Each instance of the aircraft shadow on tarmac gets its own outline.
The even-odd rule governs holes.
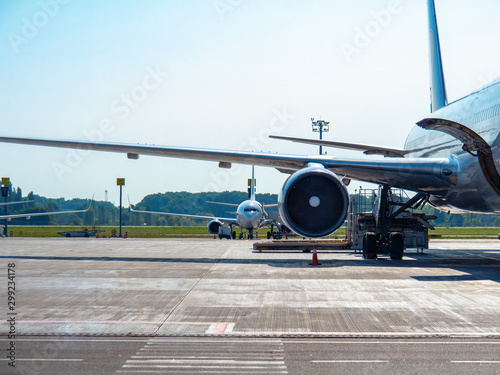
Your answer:
[[[429,282],[489,280],[500,283],[500,256],[498,259],[491,256],[491,250],[471,250],[466,253],[448,250],[440,251],[430,250],[426,253],[408,253],[405,260],[391,260],[387,257],[380,257],[376,260],[364,260],[359,253],[352,253],[352,259],[321,259],[321,253],[318,253],[322,264],[320,268],[357,267],[415,268],[449,268],[465,273],[460,275],[409,276],[420,281]],[[87,257],[65,256],[0,256],[0,259],[60,260],[69,261],[92,261],[143,262],[170,263],[241,264],[264,264],[271,267],[286,268],[309,268],[310,258],[298,259],[269,258],[253,259],[223,258],[158,258],[136,257]],[[285,253],[280,250],[280,254]]]

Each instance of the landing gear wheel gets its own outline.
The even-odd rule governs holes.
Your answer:
[[[363,258],[368,259],[377,259],[377,250],[378,246],[377,244],[376,235],[373,233],[365,233],[363,239]]]
[[[236,231],[232,231],[231,237],[233,238],[231,239],[236,239]]]
[[[268,231],[267,234],[267,239],[270,239],[271,237],[271,232]]]
[[[389,244],[390,258],[393,260],[400,260],[403,258],[404,250],[404,239],[402,233],[391,233],[390,238]]]

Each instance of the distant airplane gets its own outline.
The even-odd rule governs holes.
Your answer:
[[[412,205],[428,202],[442,210],[452,212],[500,213],[500,79],[461,99],[448,103],[444,79],[434,0],[428,0],[427,4],[431,76],[431,114],[417,123],[408,136],[403,149],[371,146],[349,143],[308,140],[301,141],[362,151],[366,154],[385,155],[385,158],[366,157],[357,159],[335,157],[324,155],[297,155],[160,146],[81,141],[51,140],[24,138],[0,137],[1,142],[126,153],[128,158],[137,159],[140,154],[158,156],[213,161],[219,162],[219,167],[228,168],[233,163],[267,166],[291,175],[283,185],[278,200],[280,216],[286,226],[304,237],[321,237],[332,233],[344,223],[349,207],[350,198],[345,184],[352,179],[383,185],[379,216],[380,238],[376,240],[367,233],[367,247],[390,247],[387,221],[394,219],[394,213],[381,209],[387,205],[390,186],[417,192],[416,196],[397,211],[401,212]],[[390,251],[392,259],[402,259],[404,249],[400,237]],[[473,27],[470,22],[460,27]],[[416,57],[423,54],[417,51]]]
[[[77,213],[82,213],[86,212],[90,209],[93,199],[93,197],[88,208],[83,210],[62,211],[48,212],[25,213],[20,214],[0,215],[0,220],[9,220],[19,218],[29,218],[37,216],[54,215],[64,214]],[[0,227],[0,238],[3,234],[3,227]],[[11,203],[25,203],[29,201],[23,201],[21,202],[8,202]]]
[[[274,229],[275,225],[278,229],[280,234],[283,228],[280,223],[273,219],[269,219],[269,215],[265,210],[266,207],[276,207],[277,204],[264,205],[255,200],[255,189],[254,168],[252,165],[252,177],[250,185],[249,199],[239,204],[216,202],[207,202],[210,203],[236,207],[236,218],[228,218],[209,216],[173,213],[133,210],[130,204],[130,211],[140,213],[165,215],[168,216],[176,216],[199,219],[206,219],[211,220],[207,226],[209,234],[217,235],[221,238],[226,237],[236,238],[236,232],[232,230],[234,225],[248,231],[248,238],[253,239],[253,231],[267,226],[271,227],[271,231],[267,235],[268,238],[275,236]],[[224,229],[224,224],[229,225],[229,233],[225,233]]]
[[[28,200],[24,201],[8,202],[0,203],[0,206],[12,205],[17,204],[30,203],[35,201],[32,200]]]

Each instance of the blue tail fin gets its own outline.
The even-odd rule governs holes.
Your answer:
[[[447,97],[443,71],[441,54],[437,23],[434,0],[428,0],[429,41],[430,74],[431,106],[431,113],[447,105]]]

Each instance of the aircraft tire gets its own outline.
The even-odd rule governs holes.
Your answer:
[[[363,258],[368,259],[376,259],[377,257],[377,246],[378,248],[376,237],[374,233],[365,233],[363,237]]]
[[[404,239],[402,233],[394,232],[396,233],[391,233],[390,238],[389,244],[390,250],[390,258],[393,260],[400,260],[403,258],[404,250]]]
[[[271,234],[268,230],[267,235],[267,239],[270,239],[271,238]]]

